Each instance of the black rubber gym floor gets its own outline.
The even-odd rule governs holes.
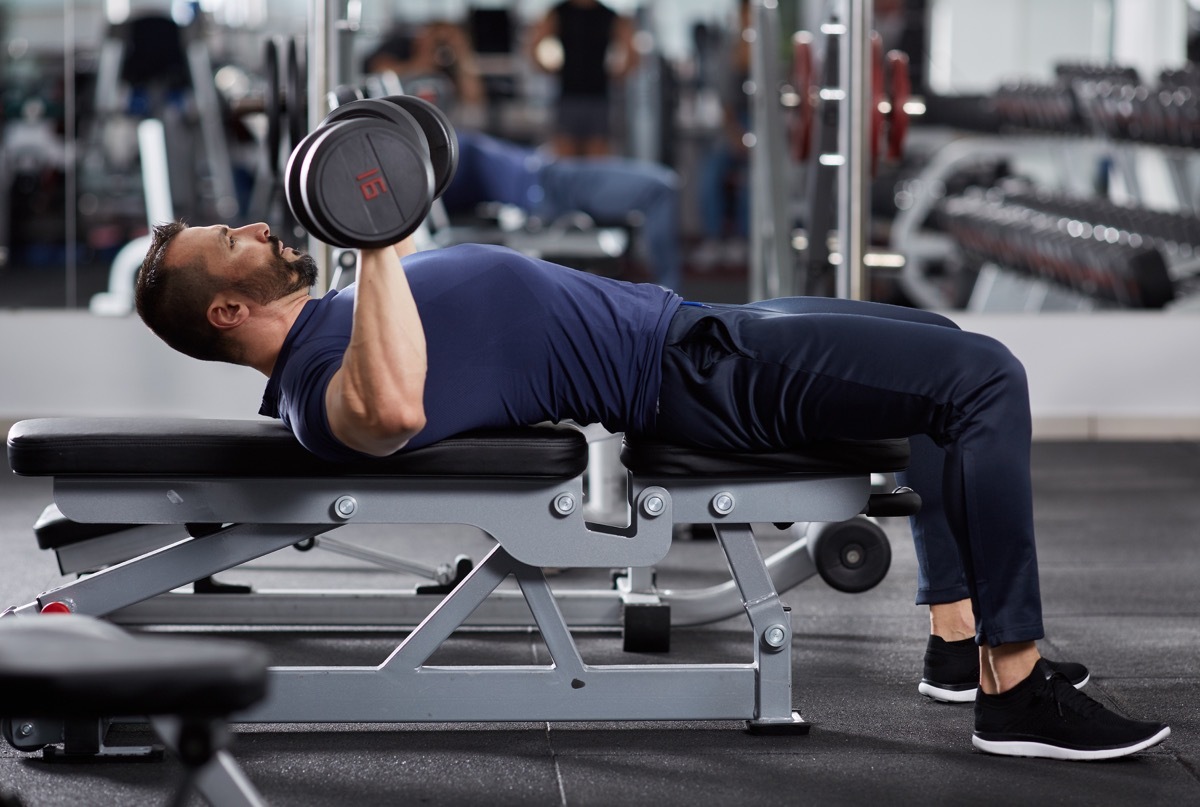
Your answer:
[[[928,617],[912,603],[916,561],[903,522],[887,523],[895,554],[891,573],[879,588],[856,596],[831,591],[816,577],[783,597],[793,608],[795,705],[814,726],[808,737],[748,736],[740,723],[668,724],[592,724],[245,726],[237,728],[234,754],[270,804],[283,805],[727,805],[1089,805],[1200,804],[1200,444],[1190,443],[1037,443],[1033,463],[1047,637],[1041,648],[1048,657],[1084,661],[1094,673],[1086,692],[1123,713],[1168,721],[1174,732],[1165,743],[1138,756],[1110,762],[1076,763],[990,757],[971,750],[971,707],[936,704],[916,694]],[[26,805],[148,805],[166,802],[181,772],[174,761],[50,764],[0,744],[0,789],[15,791]],[[53,557],[37,549],[30,527],[50,497],[49,482],[15,477],[0,474],[0,605],[23,603],[60,581]],[[255,633],[281,663],[375,663],[395,644],[395,635],[310,633],[300,637]],[[671,656],[678,660],[733,660],[750,656],[741,619],[705,628],[675,631]],[[660,583],[676,586],[715,580],[722,570],[713,541],[678,541],[660,571]],[[526,662],[544,652],[534,635],[489,633],[465,635],[444,651],[471,660],[492,651]],[[289,551],[225,576],[235,581],[318,580],[309,556]],[[614,634],[583,634],[578,641],[586,660],[630,661]],[[381,547],[403,546],[438,561],[463,550],[429,541],[367,536]],[[332,578],[377,588],[387,578],[352,561],[334,559]],[[570,570],[551,581],[556,587],[596,582]]]

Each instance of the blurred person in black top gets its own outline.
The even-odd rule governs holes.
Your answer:
[[[559,156],[602,156],[611,153],[611,129],[609,113],[609,93],[612,80],[626,77],[637,65],[637,53],[633,46],[634,23],[596,0],[561,0],[535,26],[529,40],[530,57],[537,67],[548,72],[558,72],[559,86],[554,126],[553,148]],[[554,37],[561,43],[562,58],[561,66],[549,64],[540,55],[543,42]]]

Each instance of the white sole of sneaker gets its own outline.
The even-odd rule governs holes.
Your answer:
[[[965,690],[955,690],[947,689],[922,681],[918,687],[919,693],[936,701],[947,703],[961,703],[974,702],[976,698],[977,688],[972,688]]]
[[[1041,758],[1076,761],[1098,761],[1126,756],[1151,747],[1161,742],[1170,735],[1170,727],[1166,727],[1151,737],[1131,745],[1117,748],[1090,750],[1068,748],[1032,741],[990,741],[972,735],[972,745],[983,752],[998,755]]]
[[[972,703],[976,700],[977,688],[965,690],[950,690],[922,681],[918,687],[919,693],[936,701],[947,703]],[[1073,685],[1077,689],[1082,689],[1090,680],[1090,673],[1083,680]]]

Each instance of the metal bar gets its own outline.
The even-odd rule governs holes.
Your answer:
[[[241,768],[227,750],[221,749],[214,753],[212,758],[191,776],[190,785],[208,804],[232,807],[265,807],[265,801]],[[153,716],[148,719],[155,731],[167,746],[178,755],[182,723],[180,718],[173,716]]]
[[[452,596],[446,596],[421,623],[389,656],[381,665],[380,669],[389,668],[395,670],[418,669],[496,588],[513,571],[514,563],[511,556],[498,544],[488,554],[480,564],[475,567],[453,592]]]
[[[867,183],[870,166],[869,124],[873,97],[870,35],[872,27],[872,9],[870,0],[843,0],[844,17],[847,24],[846,40],[839,54],[841,86],[844,91],[840,104],[839,150],[845,159],[839,171],[838,192],[838,242],[841,261],[838,271],[837,295],[842,298],[864,299],[864,256],[866,251],[869,210]]]
[[[717,536],[728,561],[750,621],[754,639],[755,664],[758,669],[755,720],[761,725],[770,723],[793,724],[791,666],[791,631],[789,614],[783,608],[748,524],[715,525]]]
[[[201,538],[190,538],[45,592],[36,599],[39,606],[54,601],[67,603],[73,612],[102,617],[117,609],[133,604],[304,540],[328,529],[328,525],[238,525],[221,532]]]
[[[323,534],[316,542],[316,547],[332,553],[371,563],[390,570],[423,577],[445,583],[438,569],[399,557],[393,554],[367,548],[339,540]]]
[[[310,0],[309,5],[306,51],[308,126],[309,131],[315,128],[321,118],[322,107],[328,88],[328,70],[332,63],[331,42],[336,43],[337,30],[331,23],[335,15],[330,13],[336,0]],[[318,275],[315,288],[323,292],[328,288],[329,272],[333,259],[332,248],[309,233],[308,242],[308,252],[316,260]],[[294,149],[297,144],[293,143],[289,146]]]
[[[231,162],[222,119],[221,109],[213,79],[214,75],[206,41],[198,41],[190,44],[187,49],[187,58],[200,121],[201,132],[214,200],[215,211],[220,218],[228,220],[238,214],[238,205]]]
[[[749,295],[751,300],[777,297],[793,293],[793,266],[786,187],[787,167],[783,144],[784,128],[779,92],[779,16],[777,0],[756,0],[753,9],[751,30],[752,140],[750,147],[751,215],[750,238]]]
[[[75,26],[75,9],[73,0],[66,0],[64,19],[65,34],[64,61],[64,92],[65,163],[64,167],[65,229],[65,307],[74,308],[77,301],[77,218],[78,202],[77,198],[76,139]]]
[[[165,129],[161,119],[147,118],[137,125],[137,134],[148,229],[153,231],[154,226],[175,220],[171,188]],[[130,295],[134,283],[129,283]]]
[[[238,722],[505,722],[611,720],[617,721],[750,719],[754,716],[757,670],[750,664],[677,665],[679,664],[586,666],[581,676],[573,677],[551,666],[500,666],[424,667],[418,670],[378,670],[373,667],[320,667],[272,668],[266,701],[231,720]]]
[[[301,626],[337,626],[411,628],[425,619],[441,597],[419,594],[411,587],[384,590],[257,590],[249,594],[202,594],[169,593],[116,611],[109,618],[121,625],[249,625],[278,627]],[[637,566],[633,571],[637,582],[627,587],[634,593],[652,594],[671,607],[671,625],[678,627],[708,624],[744,614],[744,608],[734,580],[696,589],[658,589],[651,585],[641,585],[642,572],[647,578],[653,570]],[[626,589],[561,589],[553,593],[567,623],[574,628],[619,630],[622,623],[622,599]],[[531,623],[530,607],[519,589],[495,589],[463,624],[467,627],[528,627]],[[805,538],[798,538],[764,560],[777,592],[788,591],[817,574]]]
[[[517,564],[514,568],[514,573],[544,642],[557,669],[577,680],[584,676],[585,666],[561,611],[541,569],[523,564]]]

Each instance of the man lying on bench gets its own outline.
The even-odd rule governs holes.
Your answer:
[[[177,223],[158,226],[135,290],[139,315],[168,345],[192,357],[247,365],[269,376],[261,414],[282,419],[307,449],[330,460],[414,449],[467,430],[571,420],[704,449],[769,452],[821,440],[911,438],[912,458],[905,480],[926,502],[912,523],[921,565],[919,602],[931,603],[933,628],[926,677],[955,662],[965,622],[979,647],[974,746],[990,753],[1072,759],[1119,757],[1155,745],[1171,733],[1166,724],[1122,718],[1075,689],[1088,675],[1079,665],[1057,665],[1040,658],[1035,642],[1043,636],[1029,472],[1031,420],[1024,369],[1004,346],[926,311],[834,299],[796,298],[739,306],[692,303],[659,286],[609,280],[520,255],[504,248],[466,245],[412,255],[408,240],[384,250],[363,250],[357,285],[311,300],[316,264],[270,234],[266,225],[190,227]]]

